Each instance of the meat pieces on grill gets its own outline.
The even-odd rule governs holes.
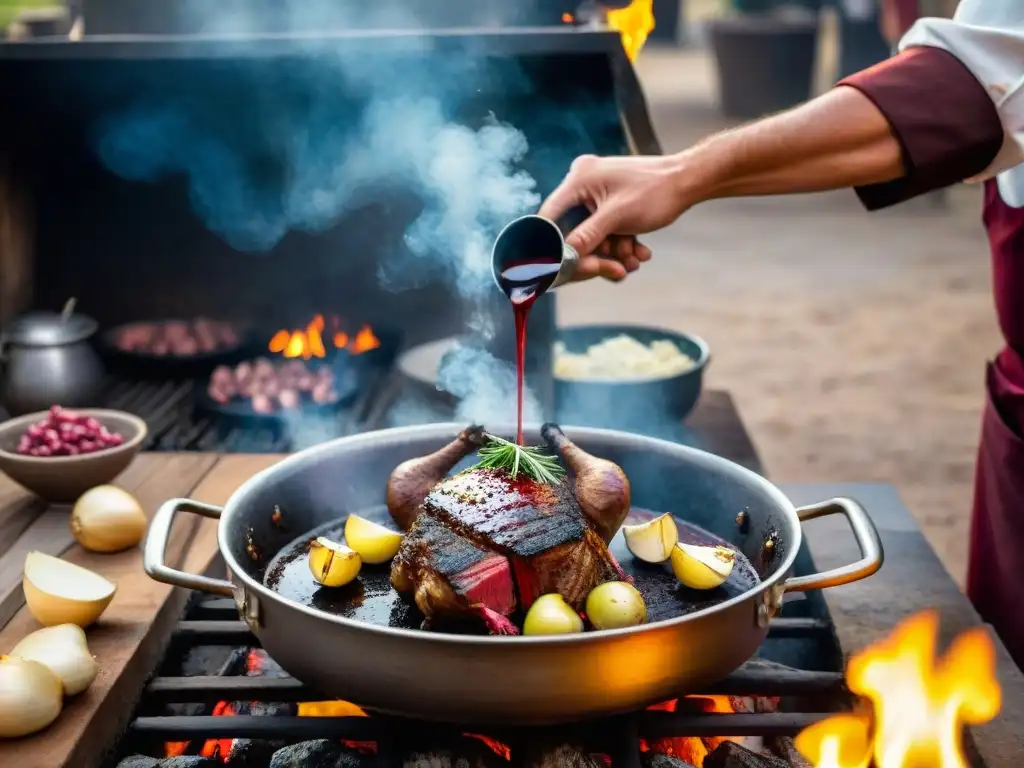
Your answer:
[[[243,362],[234,367],[220,366],[213,371],[206,391],[211,399],[222,405],[237,400],[248,400],[254,411],[262,414],[301,409],[304,398],[318,404],[328,404],[337,400],[334,375],[329,366],[321,366],[314,370],[301,360],[291,360],[276,365],[263,357],[253,362]]]

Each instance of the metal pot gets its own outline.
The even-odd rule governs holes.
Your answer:
[[[67,313],[33,312],[17,318],[0,338],[0,361],[3,365],[0,380],[1,404],[13,416],[44,410],[55,404],[74,407],[97,406],[101,397],[104,371],[100,359],[89,343],[98,328],[96,321],[84,315]]]
[[[145,570],[157,581],[234,598],[242,616],[267,651],[286,671],[327,697],[343,699],[365,707],[438,721],[513,725],[563,722],[629,711],[697,690],[724,677],[751,657],[763,641],[785,593],[833,586],[865,578],[881,567],[883,556],[878,536],[866,512],[852,499],[836,499],[798,510],[769,481],[720,457],[665,441],[608,430],[566,427],[567,436],[588,452],[617,462],[630,478],[635,506],[668,511],[736,545],[753,562],[761,562],[762,583],[712,606],[670,619],[629,629],[545,637],[464,636],[381,626],[338,616],[291,601],[263,585],[270,559],[302,534],[352,512],[379,516],[389,473],[401,461],[437,450],[463,427],[452,423],[371,432],[326,443],[296,454],[250,479],[220,508],[182,498],[165,502],[152,521],[144,553]],[[163,557],[174,516],[184,511],[219,519],[219,548],[229,571],[230,581],[178,572],[164,564]],[[846,515],[863,556],[858,562],[832,571],[794,578],[789,574],[801,543],[801,521],[836,513]],[[537,428],[527,430],[528,442],[541,442]],[[275,504],[285,511],[283,519],[274,515]],[[745,524],[736,525],[739,511],[744,511]]]

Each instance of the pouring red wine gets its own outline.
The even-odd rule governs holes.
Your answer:
[[[538,216],[525,216],[512,222],[497,236],[492,254],[492,267],[495,281],[511,302],[514,316],[516,340],[517,399],[517,445],[523,445],[523,416],[525,365],[525,354],[529,313],[536,299],[559,282],[566,255],[575,255],[565,246],[559,225]]]

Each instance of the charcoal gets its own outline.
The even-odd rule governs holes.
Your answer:
[[[223,763],[215,759],[198,756],[177,756],[179,757],[166,758],[162,760],[157,764],[157,768],[221,768]]]
[[[575,746],[568,744],[563,744],[551,749],[545,749],[524,763],[526,768],[607,768],[607,764],[602,760],[597,758]]]
[[[812,768],[811,763],[798,751],[792,738],[788,737],[777,737],[766,740],[769,748],[773,753],[781,758],[792,768]]]
[[[266,768],[273,754],[285,744],[284,742],[236,738],[232,742],[228,756],[225,762],[232,768]]]
[[[159,759],[140,755],[133,755],[123,759],[117,764],[117,768],[157,768],[161,761]]]
[[[339,743],[322,739],[303,742],[279,749],[274,754],[270,761],[268,768],[334,768],[339,762],[343,755],[343,750]]]
[[[333,768],[364,768],[364,766],[377,764],[373,758],[365,758],[361,753],[349,751],[345,751],[333,766]]]
[[[410,753],[403,761],[403,768],[491,768],[497,762],[487,762],[483,756],[471,756],[447,750],[438,750],[425,753]]]
[[[642,761],[644,768],[695,768],[691,764],[675,757],[658,753],[647,752],[643,754]]]
[[[721,744],[704,759],[703,768],[791,768],[788,764],[777,758],[758,754],[747,749],[733,742],[726,741]]]

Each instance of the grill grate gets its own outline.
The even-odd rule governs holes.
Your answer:
[[[233,601],[225,597],[196,601],[185,619],[176,626],[162,672],[173,670],[174,675],[161,674],[150,681],[142,695],[142,710],[129,726],[125,741],[132,744],[240,739],[282,744],[322,739],[377,744],[376,754],[367,756],[363,764],[390,768],[402,765],[400,746],[421,734],[424,738],[455,743],[464,736],[464,729],[454,725],[422,723],[388,715],[372,714],[367,717],[297,717],[295,703],[324,701],[326,697],[293,678],[270,673],[265,676],[176,674],[185,668],[184,658],[198,650],[259,648],[259,641],[240,620]],[[600,746],[615,768],[641,768],[641,741],[683,737],[790,737],[834,711],[848,696],[842,672],[803,670],[755,658],[725,679],[694,695],[783,699],[808,705],[808,711],[705,713],[648,710],[603,720],[545,728],[487,728],[486,736],[507,745],[536,743],[557,730],[557,739]],[[768,635],[773,640],[798,642],[832,630],[828,620],[796,617],[775,619]],[[270,716],[243,712],[229,717],[210,715],[213,705],[222,702],[273,702],[257,705]],[[163,714],[170,707],[175,713],[188,703],[198,714]]]
[[[205,385],[205,380],[144,380],[113,376],[106,384],[105,407],[129,412],[144,419],[150,429],[142,450],[161,451],[206,451],[240,453],[284,453],[306,447],[301,439],[296,439],[285,425],[238,427],[221,421],[196,410],[196,395]],[[316,442],[374,429],[380,418],[380,404],[384,392],[391,388],[388,368],[369,369],[363,376],[359,393],[352,404],[338,411],[333,421],[317,420],[315,424]]]

